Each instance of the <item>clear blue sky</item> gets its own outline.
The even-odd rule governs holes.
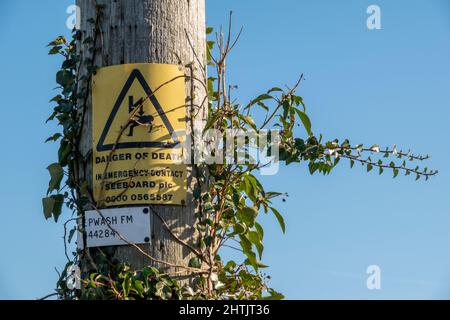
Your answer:
[[[301,89],[316,133],[323,133],[326,138],[348,138],[352,141],[409,148],[433,155],[429,166],[440,170],[440,175],[426,183],[409,178],[392,179],[389,175],[379,177],[375,172],[367,174],[358,166],[351,171],[345,163],[327,177],[309,175],[304,165],[284,167],[278,175],[264,178],[268,189],[290,192],[289,201],[277,204],[286,217],[287,233],[283,236],[272,216],[265,218],[266,234],[265,262],[271,265],[272,285],[289,298],[332,298],[355,299],[427,298],[450,299],[450,210],[448,205],[450,149],[448,145],[450,134],[450,4],[448,0],[398,0],[304,1],[232,0],[226,1],[208,1],[207,20],[213,27],[225,22],[230,8],[235,12],[235,26],[244,25],[244,34],[229,64],[232,82],[239,85],[238,95],[242,102],[275,85],[292,84],[302,72],[307,78]],[[44,220],[41,210],[41,198],[45,193],[48,177],[45,167],[56,160],[56,145],[42,143],[56,128],[44,123],[51,110],[48,100],[53,96],[54,76],[59,62],[47,56],[46,43],[56,35],[69,33],[65,26],[67,6],[73,1],[16,1],[0,1],[0,33],[1,155],[0,213],[2,217],[0,236],[0,298],[18,298],[33,299],[51,292],[57,277],[53,267],[63,267],[62,226]],[[382,14],[382,30],[369,31],[366,27],[366,8],[372,4],[380,5]],[[381,290],[370,291],[366,287],[366,268],[374,263],[382,269]]]

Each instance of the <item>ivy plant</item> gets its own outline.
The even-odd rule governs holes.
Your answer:
[[[133,270],[127,265],[114,259],[109,248],[97,250],[95,255],[90,254],[90,250],[74,252],[71,258],[66,251],[67,266],[86,261],[81,276],[82,291],[68,287],[66,279],[70,276],[65,269],[60,275],[55,293],[61,299],[280,299],[284,296],[269,286],[270,277],[263,273],[264,229],[260,222],[261,213],[273,215],[284,233],[286,229],[284,218],[274,204],[274,199],[287,197],[284,191],[268,190],[259,179],[259,172],[264,164],[248,162],[243,163],[197,164],[199,174],[193,198],[198,202],[196,228],[201,237],[195,247],[188,246],[194,256],[184,268],[196,277],[196,286],[181,285],[175,276],[150,264],[142,270]],[[346,160],[351,168],[360,163],[369,172],[375,169],[381,174],[389,172],[396,178],[401,173],[427,179],[438,172],[419,167],[416,163],[430,158],[395,148],[383,148],[377,145],[352,144],[349,140],[327,139],[317,134],[307,113],[306,103],[298,92],[304,79],[302,75],[293,86],[284,88],[274,87],[262,92],[249,102],[243,104],[234,98],[235,87],[226,83],[226,62],[239,38],[232,39],[231,24],[226,35],[221,31],[216,34],[212,28],[207,27],[207,65],[203,73],[211,76],[201,80],[207,91],[208,118],[204,130],[215,129],[223,133],[230,129],[257,132],[257,139],[264,128],[276,130],[279,136],[279,160],[287,165],[294,165],[303,162],[308,163],[309,173],[328,175],[339,164]],[[59,143],[58,161],[48,166],[50,177],[47,195],[43,200],[44,218],[58,221],[65,205],[72,213],[72,217],[64,223],[65,245],[73,239],[77,226],[66,233],[66,223],[83,217],[85,205],[89,203],[95,208],[86,179],[80,179],[78,170],[89,162],[79,151],[79,144],[90,87],[90,79],[98,68],[93,64],[96,52],[97,37],[87,38],[74,29],[73,38],[70,42],[63,37],[58,37],[49,44],[49,54],[62,56],[62,64],[56,75],[56,82],[60,91],[51,101],[55,105],[49,119],[57,122],[61,129],[46,140]],[[237,253],[235,260],[224,261],[220,255],[225,247],[235,249]],[[88,56],[83,57],[76,48],[80,43],[92,45]],[[98,7],[98,18],[91,21],[94,35],[98,35],[98,22],[101,17],[101,7]],[[84,76],[80,77],[80,65],[88,70]],[[262,112],[264,116],[255,117]]]

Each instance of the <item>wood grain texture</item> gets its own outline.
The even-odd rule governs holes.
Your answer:
[[[103,15],[99,22],[100,31],[96,46],[97,50],[95,64],[99,67],[131,63],[152,63],[181,64],[185,70],[186,75],[190,75],[192,69],[184,66],[192,63],[194,76],[200,79],[205,78],[202,69],[206,64],[205,0],[76,0],[81,10],[81,27],[83,38],[93,37],[93,24],[88,20],[96,18],[96,4],[103,6]],[[153,206],[175,234],[195,247],[198,247],[194,229],[196,207],[192,194],[195,181],[192,167],[188,165],[188,194],[185,206]],[[144,250],[157,259],[180,265],[187,265],[192,255],[188,248],[178,243],[162,224],[158,217],[152,214],[151,229],[152,238],[150,244],[141,246]],[[139,269],[146,265],[152,265],[151,261],[131,246],[116,247],[116,258],[121,261],[130,263],[133,269]],[[83,124],[84,128],[81,140],[80,150],[85,157],[91,157],[91,99],[88,98],[87,112]],[[201,83],[187,82],[186,96],[190,97],[193,91],[193,105],[200,105],[206,95]],[[207,114],[206,105],[193,115],[189,101],[186,106],[188,115],[187,132],[190,133],[190,122],[194,118],[204,121]],[[86,178],[92,189],[91,158],[85,171],[80,173],[80,179]],[[82,55],[88,56],[87,45],[80,44]],[[182,270],[165,269],[169,271],[180,271]],[[87,72],[81,68],[80,74]]]

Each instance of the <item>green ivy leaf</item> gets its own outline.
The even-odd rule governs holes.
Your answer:
[[[64,44],[67,42],[66,38],[63,36],[58,36],[55,40],[51,42],[47,45],[48,47],[52,46],[56,46]]]
[[[244,110],[247,109],[253,105],[260,102],[265,100],[274,99],[271,95],[267,93],[266,94],[262,94],[260,95],[256,98],[251,101],[244,109]],[[276,89],[277,88],[274,88],[270,90]],[[273,90],[275,91],[277,90]],[[268,92],[270,93],[270,91]]]
[[[67,166],[68,162],[68,160],[72,152],[72,148],[70,144],[65,140],[61,140],[60,149],[59,147],[58,154],[58,159],[61,166],[63,167]]]
[[[283,233],[285,233],[285,223],[284,219],[280,213],[279,212],[279,211],[272,207],[270,207],[270,208],[274,214],[277,219],[279,223]]]
[[[233,235],[237,234],[241,234],[245,233],[246,229],[245,225],[241,224],[243,223],[238,223],[233,226],[233,233],[232,233]]]
[[[274,87],[267,91],[268,95],[269,94],[273,92],[282,92],[284,91],[280,88],[278,87]]]
[[[57,73],[56,78],[56,82],[64,88],[69,88],[73,83],[74,78],[71,72],[70,72],[66,70],[61,70]]]
[[[261,241],[264,237],[264,230],[263,228],[259,223],[255,222],[255,227],[257,231],[259,234]]]
[[[50,55],[54,55],[59,53],[62,48],[62,46],[54,46],[54,47],[50,49],[48,54]]]
[[[201,267],[201,262],[199,258],[195,257],[194,257],[189,260],[189,267],[194,268],[200,269]]]
[[[47,220],[52,217],[53,210],[55,202],[55,200],[51,197],[47,197],[42,199],[43,209],[44,215],[46,220]]]
[[[64,195],[54,195],[50,196],[54,199],[53,215],[55,222],[58,222],[58,219],[62,212],[62,207],[64,203],[64,199],[65,199]]]
[[[59,163],[54,163],[47,167],[48,172],[49,171],[51,179],[50,178],[47,194],[49,194],[54,190],[58,190],[60,189],[60,185],[64,175],[63,169]]]
[[[252,245],[249,239],[248,239],[244,236],[240,236],[240,242],[243,253],[247,256],[249,264],[257,271],[258,270],[258,266],[257,262],[256,255],[252,250]]]
[[[309,118],[306,114],[306,113],[302,111],[297,108],[294,108],[296,112],[303,124],[309,136],[312,136],[311,123],[310,119]]]
[[[144,291],[143,282],[139,280],[135,280],[134,285],[134,287],[139,295],[142,297],[143,297]]]
[[[262,243],[262,240],[260,236],[259,232],[258,232],[254,230],[249,230],[248,233],[248,238],[251,243],[255,246],[258,252],[259,258],[260,259],[262,258],[262,254],[264,249],[264,247]]]
[[[253,227],[258,213],[258,211],[256,208],[247,206],[239,210],[237,215],[238,219],[242,222],[248,227]]]
[[[233,187],[232,186],[233,198],[232,196],[234,206],[237,207],[239,207],[240,197],[240,195],[238,191]]]
[[[278,192],[267,192],[266,195],[266,199],[271,199],[282,195],[282,193]]]
[[[194,189],[193,193],[194,199],[199,200],[201,196],[201,188],[197,185]]]
[[[209,247],[211,245],[212,241],[212,237],[209,235],[207,236],[205,236],[203,240],[205,244],[206,247]]]
[[[300,96],[295,96],[294,94],[293,99],[294,101],[297,106],[302,105],[302,106],[305,112],[306,108],[306,107],[302,97]]]
[[[58,219],[62,212],[62,205],[63,207],[65,197],[63,195],[57,194],[59,195],[54,195],[42,199],[43,209],[44,215],[46,219],[46,220],[52,217],[53,215],[55,222],[58,222]]]
[[[45,143],[52,141],[56,141],[61,137],[63,136],[59,133],[56,133],[50,137],[47,139],[46,139]]]
[[[127,273],[126,275],[125,273],[125,277],[122,283],[122,287],[125,298],[126,296],[127,298],[130,292],[131,284],[131,274]]]
[[[72,240],[74,235],[77,230],[77,227],[75,227],[71,229],[69,233],[68,239],[68,243],[71,243]]]
[[[256,125],[252,117],[243,115],[241,114],[237,114],[237,117],[243,121],[245,123],[250,126],[253,130],[257,131]]]
[[[279,293],[272,289],[268,289],[270,296],[264,297],[263,296],[262,300],[280,300],[284,299],[284,295],[280,293]]]
[[[395,168],[393,170],[393,178],[396,178],[397,177],[399,173],[399,169]]]

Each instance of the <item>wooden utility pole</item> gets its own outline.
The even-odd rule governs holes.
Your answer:
[[[89,48],[93,46],[82,41],[90,37],[95,39],[95,55],[94,64],[98,67],[135,63],[156,63],[182,65],[187,76],[193,76],[198,79],[204,79],[206,62],[205,0],[76,0],[81,12],[81,25],[82,39],[79,45],[83,58],[90,55]],[[152,238],[149,244],[139,246],[152,257],[176,265],[187,266],[192,254],[186,246],[180,243],[180,239],[197,248],[198,242],[195,238],[195,205],[193,197],[193,188],[196,182],[192,166],[187,166],[188,189],[185,206],[161,205],[152,206],[166,223],[171,232],[155,214],[151,214],[151,232]],[[207,103],[199,111],[197,106],[194,113],[192,107],[201,105],[206,93],[201,83],[187,79],[186,84],[186,95],[187,133],[190,134],[191,123],[192,119],[204,120],[207,114]],[[88,185],[92,187],[92,129],[92,112],[91,97],[88,97],[87,110],[84,120],[80,148],[82,155],[88,160],[86,169],[80,170],[79,179],[87,179]],[[117,246],[115,250],[115,256],[119,261],[129,263],[133,269],[138,269],[152,264],[170,271],[184,271],[180,269],[156,264],[132,246]],[[98,34],[95,34],[95,20],[98,26]],[[80,73],[87,72],[81,68]],[[101,13],[98,17],[99,9]]]

